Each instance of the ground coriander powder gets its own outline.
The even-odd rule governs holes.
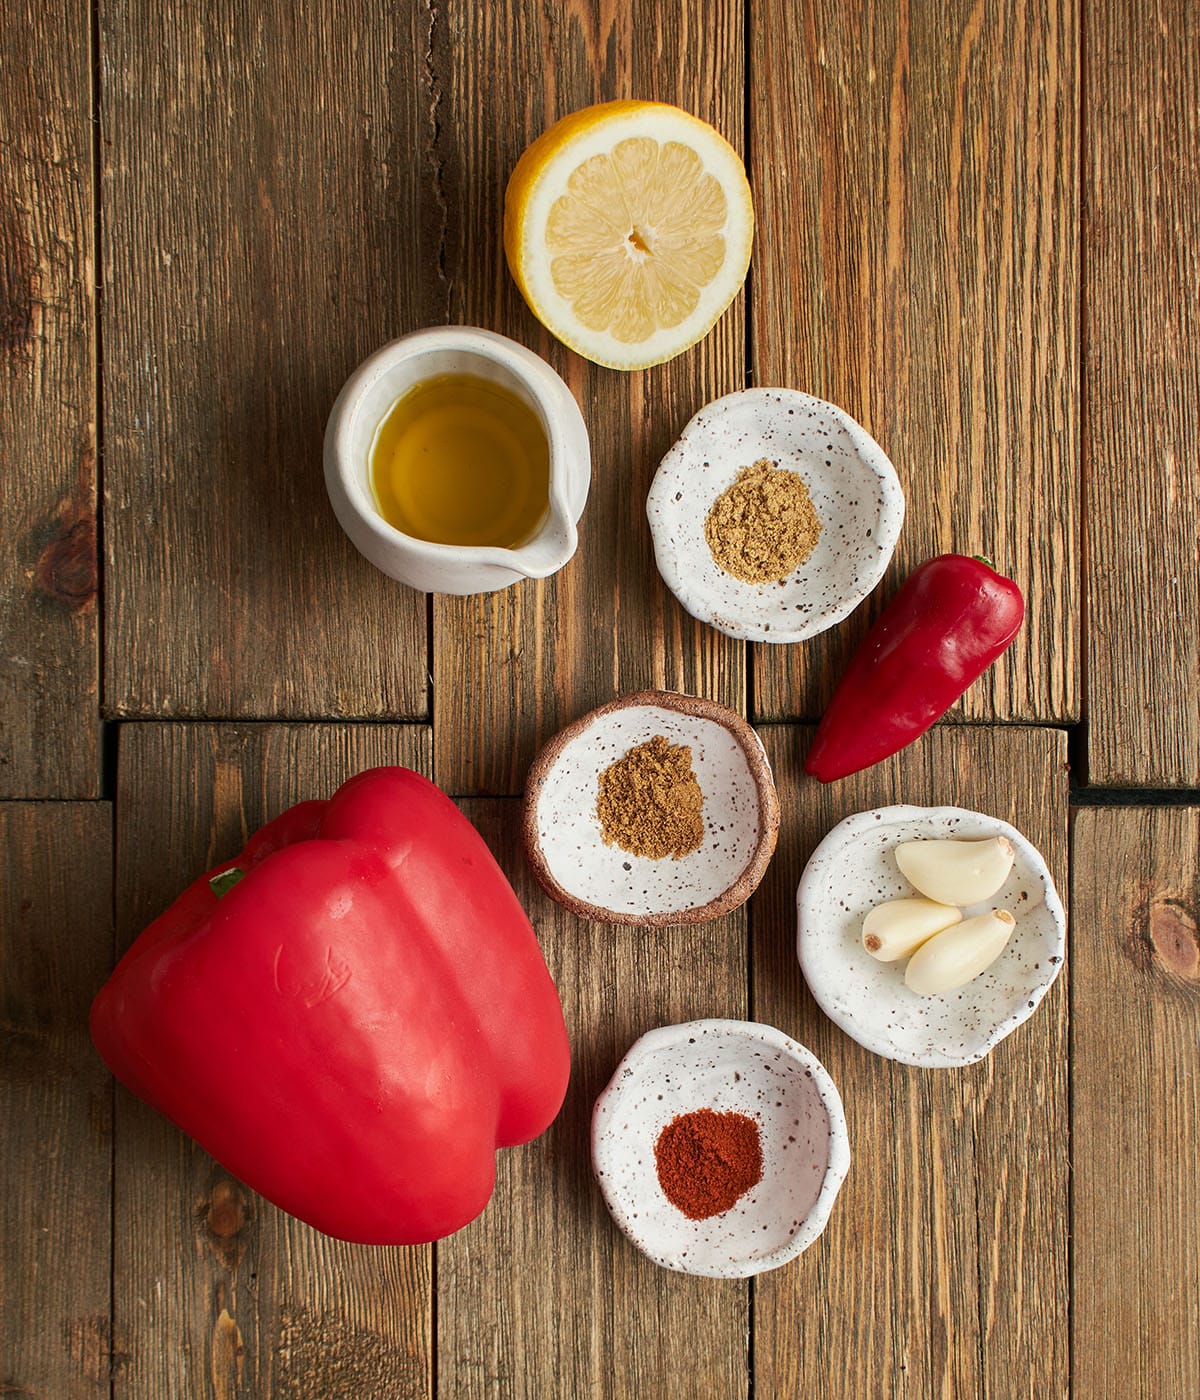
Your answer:
[[[765,458],[740,470],[733,483],[716,499],[705,521],[705,536],[714,561],[723,571],[747,583],[779,582],[809,557],[817,544],[823,527],[804,481],[799,475]]]
[[[657,735],[630,750],[600,773],[597,812],[604,841],[629,853],[649,859],[681,858],[699,849],[705,835],[702,815],[703,795],[692,768],[691,747],[671,744],[665,736]]]

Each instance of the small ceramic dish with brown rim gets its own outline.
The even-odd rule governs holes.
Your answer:
[[[625,924],[662,925],[696,923],[719,917],[740,906],[758,885],[774,850],[779,824],[778,802],[770,767],[758,736],[742,717],[718,703],[672,692],[647,691],[620,698],[583,716],[554,737],[536,758],[526,782],[523,820],[525,853],[547,894],[583,918]],[[604,838],[613,835],[612,823],[606,828],[600,816],[601,777],[636,750],[660,739],[689,770],[699,793],[694,847],[683,854],[645,855]],[[638,798],[627,814],[631,825],[653,837],[656,825],[666,824],[650,798]]]

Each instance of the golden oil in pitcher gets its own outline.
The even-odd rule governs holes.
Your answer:
[[[549,503],[549,443],[536,412],[507,387],[468,374],[445,374],[423,381],[400,397],[380,424],[370,450],[369,473],[378,511],[387,522],[408,536],[429,542],[458,546],[520,547],[536,533],[546,516]]]

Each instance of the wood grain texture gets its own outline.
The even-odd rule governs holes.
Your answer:
[[[92,797],[99,794],[99,647],[97,618],[96,413],[89,6],[83,2],[45,6],[36,0],[14,0],[0,8],[0,403],[0,797]]]
[[[381,575],[356,554],[335,521],[322,484],[322,435],[334,397],[357,362],[391,338],[446,316],[436,277],[438,225],[427,74],[428,18],[413,4],[376,9],[370,24],[357,4],[247,7],[232,0],[116,0],[101,7],[105,317],[106,703],[111,714],[237,717],[421,717],[426,711],[425,600]]]
[[[1073,878],[1076,931],[1072,960],[1073,1378],[1076,1396],[1141,1395],[1173,1400],[1195,1396],[1200,1368],[1200,1044],[1200,808],[1083,810],[1076,816],[1073,839]]]
[[[828,0],[750,0],[750,156],[759,222],[752,276],[753,382],[799,388],[839,404],[867,427],[891,456],[907,496],[907,520],[883,589],[852,621],[800,647],[754,647],[755,712],[759,718],[816,718],[881,599],[924,559],[945,551],[987,555],[1019,582],[1027,600],[1027,622],[1013,647],[953,711],[971,719],[1067,721],[1078,714],[1077,410],[1078,370],[1076,234],[1077,46],[1074,0],[986,5],[979,0],[933,5],[841,5]]]
[[[457,1397],[593,1397],[597,1400],[745,1397],[748,1393],[748,1288],[745,1282],[691,1278],[655,1267],[625,1239],[607,1213],[590,1168],[591,1107],[634,1039],[657,1025],[710,1016],[745,1017],[747,981],[745,912],[702,926],[652,931],[583,923],[553,903],[538,889],[519,852],[518,804],[513,801],[474,801],[461,804],[495,851],[532,918],[562,999],[574,1056],[566,1106],[548,1133],[528,1146],[501,1153],[496,1194],[481,1219],[437,1246],[439,1394]]]
[[[113,943],[112,880],[112,813],[109,804],[36,804],[0,804],[0,1175],[0,1394],[71,1399],[108,1396],[112,1105],[109,1078],[87,1035],[90,1000],[111,970]]]
[[[303,1225],[244,1188],[171,1124],[119,1087],[116,1102],[114,1291],[115,1396],[161,1400],[215,1393],[219,1400],[250,1396],[292,1400],[390,1400],[429,1396],[431,1385],[431,1281],[429,1248],[375,1249],[338,1242]],[[361,768],[395,762],[429,772],[430,740],[424,728],[371,726],[220,726],[206,725],[126,725],[121,731],[117,816],[117,934],[122,948],[202,870],[240,850],[248,834],[297,800],[326,795]]]
[[[745,708],[744,648],[688,617],[667,591],[656,572],[645,513],[645,494],[660,459],[689,418],[708,400],[743,386],[744,318],[742,297],[703,342],[665,366],[631,374],[595,367],[554,342],[528,311],[506,270],[501,239],[501,214],[507,178],[525,147],[558,117],[596,101],[632,96],[674,102],[703,117],[739,146],[742,133],[742,6],[730,0],[641,0],[631,5],[553,0],[546,5],[450,5],[434,25],[431,61],[435,77],[446,235],[444,268],[452,318],[503,331],[542,354],[563,375],[580,403],[592,438],[593,479],[576,558],[550,581],[522,583],[502,593],[469,599],[437,597],[434,608],[435,747],[437,780],[455,794],[517,794],[536,749],[565,723],[615,695],[649,687],[681,690]]]
[[[887,764],[826,787],[802,775],[802,759],[811,730],[769,727],[761,730],[776,776],[784,816],[777,855],[752,905],[754,1018],[777,1026],[811,1048],[828,1068],[846,1103],[853,1164],[826,1233],[795,1265],[759,1277],[754,1300],[755,1396],[772,1398],[802,1395],[907,1397],[999,1395],[1040,1400],[1068,1394],[1068,1185],[1067,1006],[1062,977],[1033,1016],[978,1065],[958,1070],[920,1070],[877,1057],[850,1040],[821,1014],[803,982],[796,957],[795,892],[804,863],[822,836],[852,811],[898,802],[972,807],[1012,822],[1044,853],[1060,889],[1067,889],[1067,792],[1065,736],[1055,730],[939,728]]]
[[[1200,785],[1200,464],[1200,299],[1200,29],[1191,0],[1156,0],[1144,5],[1101,0],[1087,8],[1085,117],[1088,140],[1084,165],[1084,461],[1086,500],[1088,776],[1091,783],[1118,785]]]

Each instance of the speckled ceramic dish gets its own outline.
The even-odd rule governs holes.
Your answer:
[[[964,809],[896,806],[853,814],[835,827],[816,849],[804,871],[797,893],[799,959],[808,985],[825,1013],[856,1041],[882,1056],[925,1067],[957,1067],[978,1061],[1033,1013],[1061,969],[1065,952],[1066,915],[1043,857],[1014,827],[995,818]],[[964,918],[999,906],[1015,916],[1016,927],[999,959],[976,979],[956,991],[937,996],[919,996],[905,987],[903,962],[880,963],[862,948],[861,931],[865,915],[881,902],[917,894],[898,869],[893,850],[903,841],[937,838],[977,839],[1006,835],[1016,848],[1015,864],[1006,882],[990,900],[964,908]]]
[[[892,555],[904,517],[904,497],[892,463],[872,437],[840,408],[817,398],[789,389],[750,389],[716,400],[696,414],[661,463],[648,495],[647,509],[659,572],[687,612],[733,637],[768,642],[796,642],[819,633],[845,618],[878,584]],[[823,529],[810,557],[781,582],[745,583],[717,567],[705,537],[705,522],[716,499],[732,484],[741,469],[764,458],[797,473],[805,482]]]
[[[641,1037],[628,1052],[595,1106],[592,1125],[592,1164],[607,1205],[616,1223],[639,1249],[664,1268],[711,1277],[745,1277],[780,1266],[801,1253],[823,1232],[851,1159],[841,1096],[821,1064],[807,1049],[771,1026],[750,1022],[711,1019],[658,1028]],[[694,1221],[670,1202],[659,1184],[654,1151],[659,1134],[675,1118],[701,1108],[744,1114],[758,1123],[763,1178],[722,1214]]]
[[[758,884],[774,850],[778,828],[778,803],[769,764],[756,733],[738,714],[713,702],[669,692],[651,691],[624,697],[593,711],[559,733],[538,756],[527,778],[524,813],[524,845],[533,870],[547,893],[582,917],[618,923],[658,925],[699,922],[723,915],[743,903]],[[703,796],[703,842],[695,852],[680,858],[649,859],[604,843],[597,811],[600,773],[635,747],[658,735],[691,749],[692,767]]]

